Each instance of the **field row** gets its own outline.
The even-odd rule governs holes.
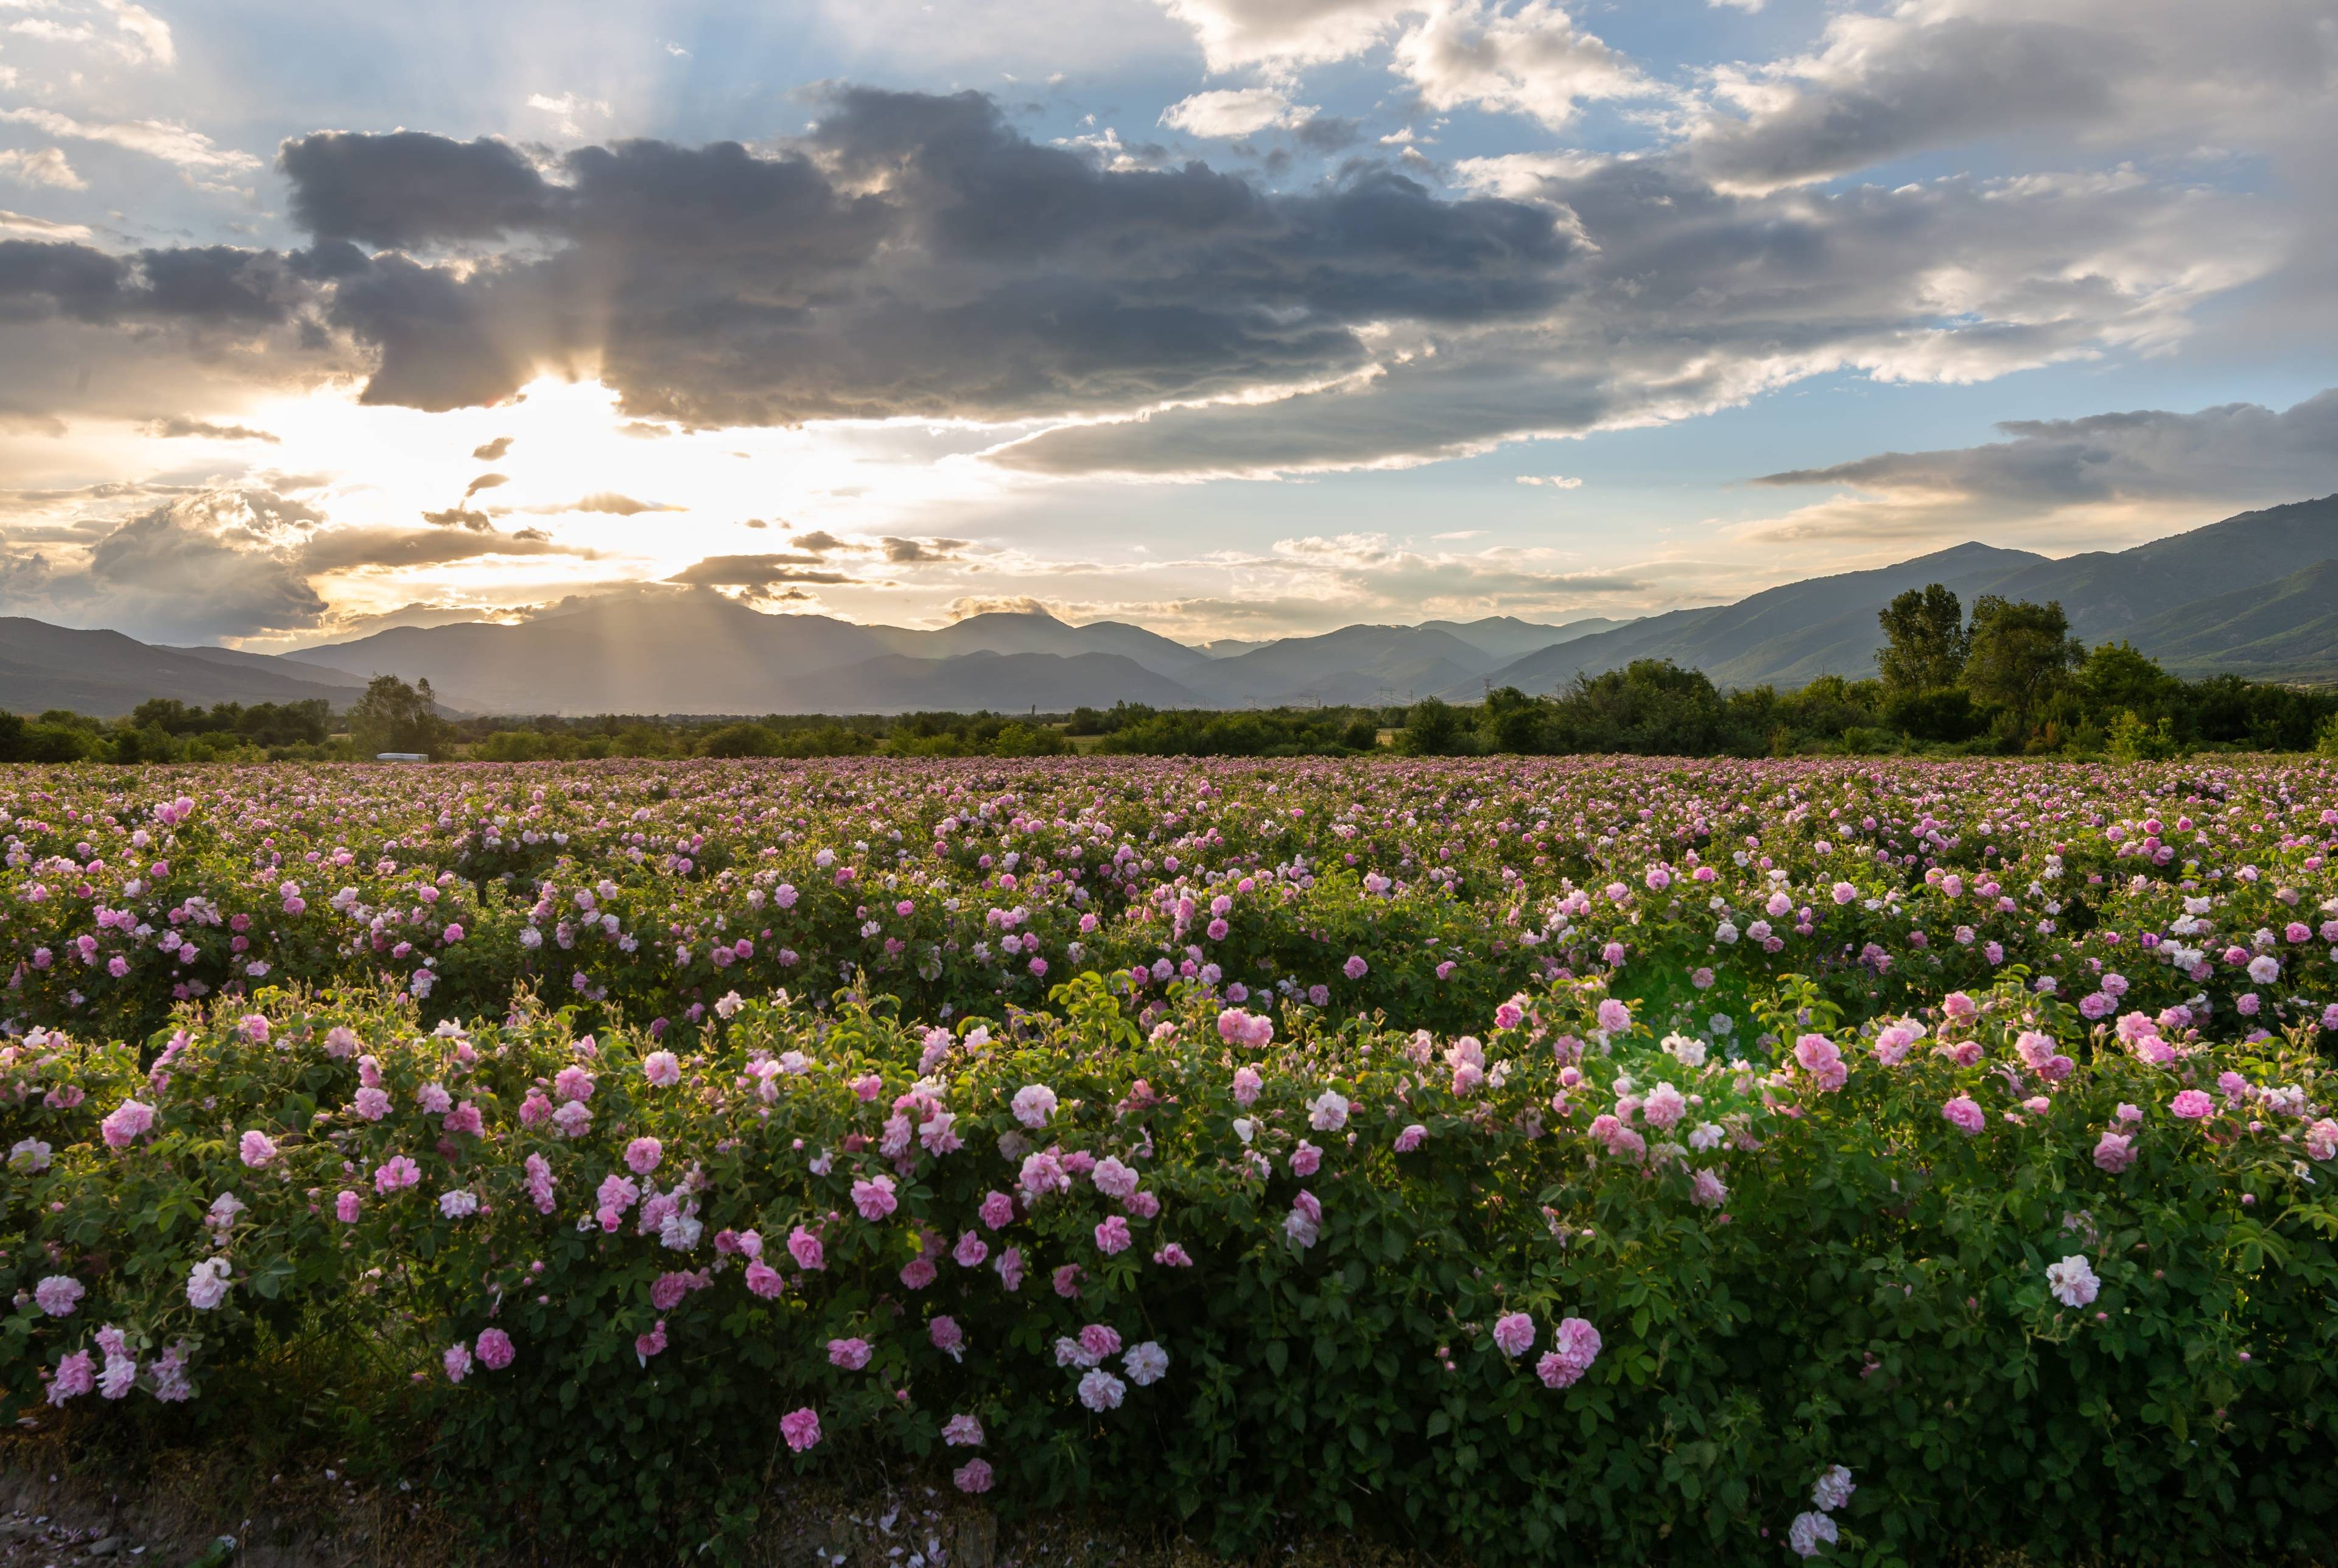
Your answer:
[[[1855,1017],[1883,1017],[2011,979],[2078,1004],[2088,1019],[2176,1009],[2228,1034],[2319,1022],[2338,998],[2338,765],[2309,762],[2109,769],[2061,764],[1547,761],[1221,763],[1085,760],[607,763],[363,769],[12,769],[0,773],[0,1021],[133,1037],[157,1028],[172,1005],[295,983],[398,988],[434,1017],[500,1014],[516,987],[659,1030],[700,1021],[725,997],[865,990],[938,1019],[1036,1004],[1066,975],[1098,969],[1157,1005],[1169,981],[1194,979],[1233,1004],[1383,1015],[1399,1026],[1467,1030],[1527,985],[1606,975],[1667,1021],[1727,1034],[1759,988],[1791,972]]]

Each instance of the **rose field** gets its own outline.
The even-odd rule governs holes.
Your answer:
[[[599,1563],[749,1558],[797,1479],[867,1475],[973,1496],[1007,1519],[1067,1511],[1243,1554],[1337,1532],[1444,1562],[2331,1562],[2338,1513],[2338,762],[2221,757],[2186,763],[1101,760],[0,769],[0,1375],[9,1415],[102,1470],[167,1450],[299,1447],[421,1487],[478,1549]]]

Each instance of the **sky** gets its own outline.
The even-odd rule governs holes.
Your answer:
[[[1302,634],[1357,622],[1642,615],[1977,540],[2056,554],[2126,545],[2338,485],[2338,6],[2330,0],[760,0],[755,4],[0,0],[0,612],[175,643],[287,651],[400,625],[557,613],[600,594],[722,593],[763,610],[927,627],[1002,606],[1134,622],[1191,642]]]

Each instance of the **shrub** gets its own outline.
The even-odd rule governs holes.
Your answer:
[[[206,1423],[215,1436],[276,1419],[285,1346],[326,1357],[317,1375],[378,1401],[343,1419],[415,1432],[494,1529],[562,1538],[602,1558],[737,1544],[774,1472],[861,1451],[1018,1507],[1071,1500],[1188,1524],[1226,1550],[1250,1549],[1289,1525],[1379,1524],[1488,1562],[1760,1561],[1832,1529],[1843,1553],[1888,1563],[1983,1547],[2169,1563],[2327,1550],[2337,1513],[2330,1163],[2338,1148],[2320,1065],[2297,1038],[2212,1043],[2179,1014],[2098,1024],[2018,985],[1853,1030],[1798,980],[1763,1000],[1764,1048],[1653,1030],[1596,985],[1569,982],[1506,1003],[1476,1036],[1452,1039],[1219,1007],[1194,988],[1147,1034],[1102,979],[1086,975],[1052,994],[1056,1013],[926,1029],[847,996],[831,1015],[728,998],[700,1033],[586,1036],[524,999],[506,1022],[421,1033],[408,1005],[268,995],[252,1012],[183,1016],[142,1077],[127,1051],[32,1037],[0,1053],[0,1132],[15,1149],[0,1229],[5,1387],[28,1407],[50,1399],[103,1426]]]

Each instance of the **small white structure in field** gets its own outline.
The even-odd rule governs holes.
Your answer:
[[[429,761],[426,753],[383,751],[377,754],[375,760],[378,762],[399,763],[424,763]]]

